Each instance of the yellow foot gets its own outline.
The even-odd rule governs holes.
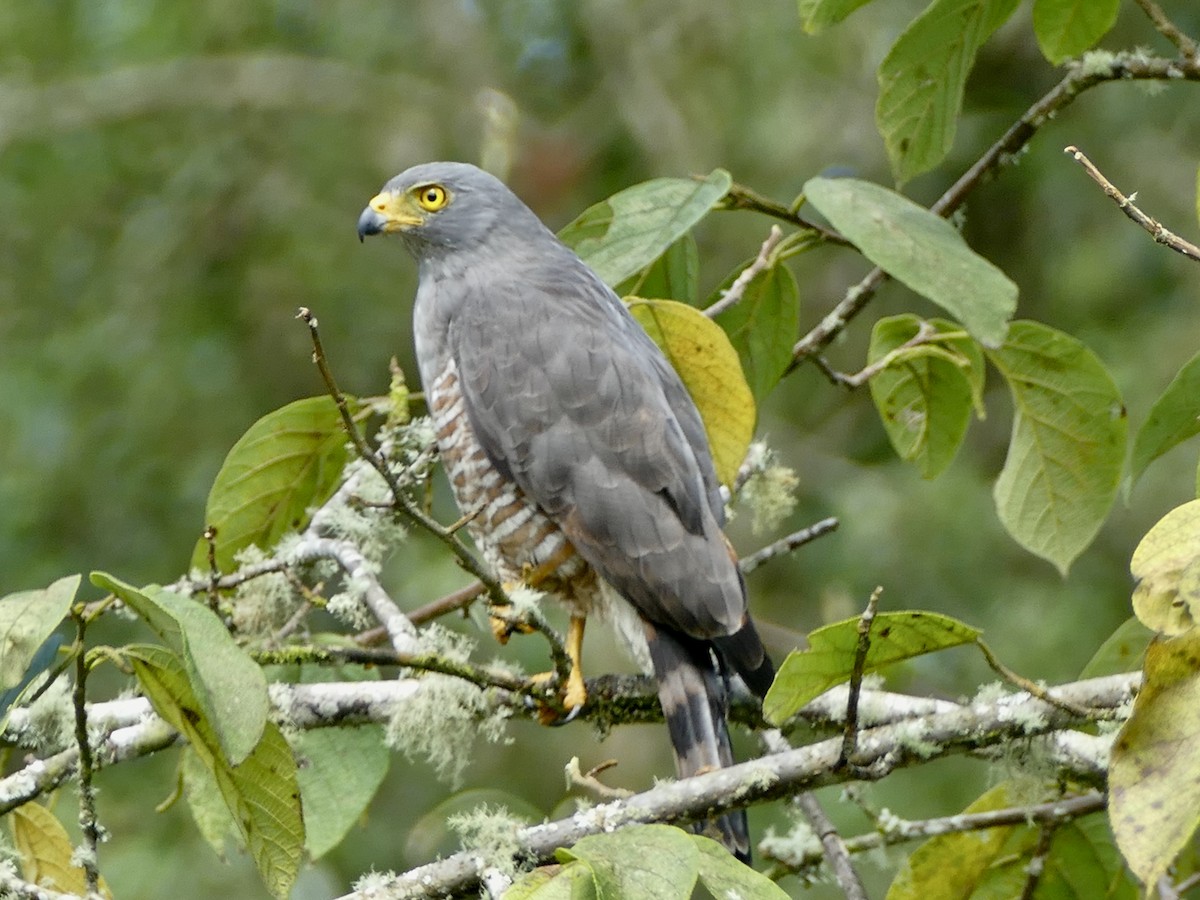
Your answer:
[[[495,639],[501,644],[506,644],[514,633],[529,634],[537,629],[523,618],[515,614],[511,605],[504,605],[494,604],[489,607],[489,623]],[[507,593],[520,586],[522,582],[513,582],[502,585],[503,589]]]
[[[587,690],[580,669],[573,668],[568,676],[566,689],[554,704],[542,704],[538,710],[538,719],[541,724],[548,725],[564,724],[572,720],[587,702]],[[558,673],[554,671],[547,671],[530,676],[530,681],[534,686],[548,690],[554,685],[558,678]]]

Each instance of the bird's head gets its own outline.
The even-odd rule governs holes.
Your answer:
[[[360,240],[369,235],[398,233],[418,259],[436,251],[475,249],[500,227],[502,232],[526,223],[533,215],[517,197],[495,177],[473,166],[464,163],[436,162],[415,166],[392,178],[368,204],[359,217],[357,229]]]

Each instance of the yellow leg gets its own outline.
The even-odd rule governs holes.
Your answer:
[[[571,662],[571,668],[563,701],[568,710],[577,710],[582,708],[588,698],[582,670],[582,649],[586,620],[584,616],[572,615],[568,632],[566,650]]]

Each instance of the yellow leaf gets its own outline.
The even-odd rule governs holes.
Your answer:
[[[756,420],[755,402],[741,367],[737,353],[723,330],[695,308],[675,301],[631,298],[626,298],[631,312],[663,352],[676,370],[700,412],[708,438],[718,478],[723,484],[732,485],[752,439]]]
[[[1144,681],[1133,711],[1114,744],[1109,773],[1109,817],[1117,843],[1131,870],[1145,885],[1154,885],[1200,825],[1200,755],[1194,751],[1200,743],[1200,630],[1193,629],[1184,635],[1151,643],[1146,652]]]
[[[40,804],[29,802],[15,809],[10,820],[14,843],[18,852],[23,877],[27,882],[63,893],[83,895],[87,893],[86,875],[81,867],[72,863],[73,848],[67,832],[54,814]],[[101,878],[100,891],[106,897],[111,898],[111,893]]]
[[[1195,500],[1175,508],[1153,526],[1138,545],[1131,560],[1131,571],[1137,583],[1133,596],[1134,611],[1138,619],[1149,628],[1167,635],[1179,635],[1191,629],[1200,619],[1200,500]]]

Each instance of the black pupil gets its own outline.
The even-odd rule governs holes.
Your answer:
[[[431,189],[426,192],[426,198],[427,202],[432,203],[436,202],[438,200],[439,196],[438,192],[434,189]]]

